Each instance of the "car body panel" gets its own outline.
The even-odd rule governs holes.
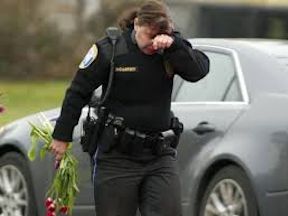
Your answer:
[[[182,189],[182,201],[184,206],[189,206],[191,203],[191,194],[194,189],[195,182],[199,181],[199,177],[204,165],[206,164],[206,160],[213,151],[213,146],[217,145],[222,139],[233,123],[242,112],[243,106],[238,106],[216,105],[212,107],[210,106],[204,105],[184,104],[176,104],[173,105],[173,111],[185,125],[184,130],[179,143],[178,150],[178,156]],[[215,132],[207,133],[202,135],[196,134],[193,130],[199,123],[205,121],[206,121],[215,127]]]

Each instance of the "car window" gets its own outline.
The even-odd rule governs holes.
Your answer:
[[[237,78],[236,80],[237,76],[235,76],[235,78],[231,84],[231,87],[227,89],[227,94],[223,97],[223,101],[242,101],[241,91]]]
[[[210,71],[208,75],[200,81],[192,83],[179,78],[183,81],[181,86],[175,95],[175,102],[208,102],[231,101],[242,101],[242,98],[237,75],[236,70],[235,63],[233,59],[232,55],[227,54],[218,52],[206,51],[206,55],[210,58]]]

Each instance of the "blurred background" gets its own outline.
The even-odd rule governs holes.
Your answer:
[[[81,60],[93,43],[103,36],[105,28],[111,25],[116,25],[116,20],[119,14],[129,7],[139,4],[141,0],[27,0],[1,0],[0,5],[0,126],[8,122],[28,114],[60,106],[66,89]],[[185,37],[246,38],[263,38],[288,39],[288,0],[167,0],[166,2],[170,8],[172,17],[175,22],[177,29],[181,31]]]

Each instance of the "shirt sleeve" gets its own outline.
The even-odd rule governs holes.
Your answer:
[[[201,79],[207,75],[209,71],[209,59],[201,50],[193,49],[191,44],[181,36],[179,32],[174,32],[172,36],[174,41],[170,47],[164,51],[164,59],[168,61],[171,65],[175,74],[177,74],[186,80],[191,82],[195,82]]]
[[[63,101],[59,118],[57,119],[55,127],[52,136],[55,139],[66,142],[71,142],[72,140],[73,129],[78,122],[80,117],[82,108],[89,103],[91,97],[94,90],[104,83],[108,79],[109,63],[105,54],[103,48],[96,43],[97,52],[96,57],[88,66],[84,67],[80,64],[79,68],[66,91],[65,96]],[[83,61],[85,61],[85,57]],[[89,61],[89,57],[87,60]]]

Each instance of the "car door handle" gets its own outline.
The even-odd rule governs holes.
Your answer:
[[[204,122],[200,122],[195,128],[191,129],[196,133],[200,135],[202,135],[206,133],[210,133],[215,131],[216,130],[215,126],[206,121],[202,121]]]

